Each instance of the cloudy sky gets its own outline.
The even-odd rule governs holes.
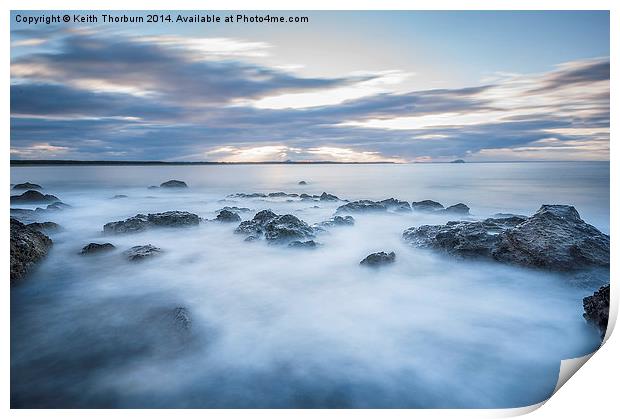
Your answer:
[[[15,159],[103,159],[107,160],[236,161],[328,160],[345,161],[443,161],[461,158],[471,161],[540,160],[609,160],[609,16],[607,12],[283,12],[283,16],[308,16],[310,23],[296,24],[71,24],[31,25],[15,22],[16,14],[38,16],[43,12],[11,12],[11,157]]]

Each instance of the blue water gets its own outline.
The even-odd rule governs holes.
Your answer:
[[[609,233],[609,163],[469,163],[463,164],[363,165],[309,165],[12,167],[11,182],[35,182],[73,207],[69,210],[47,214],[41,220],[57,221],[64,229],[52,235],[55,247],[24,283],[11,289],[11,395],[13,407],[518,407],[547,399],[555,386],[560,360],[591,353],[599,344],[598,332],[583,322],[581,299],[608,279],[604,274],[586,282],[566,276],[482,262],[458,261],[407,246],[400,238],[403,230],[414,225],[444,223],[450,218],[425,214],[358,215],[355,227],[335,229],[318,240],[324,245],[312,252],[300,252],[260,243],[247,243],[232,231],[235,226],[206,223],[191,229],[150,231],[133,235],[102,237],[102,224],[142,213],[184,209],[213,220],[218,209],[229,204],[251,208],[244,219],[265,208],[293,214],[310,223],[328,219],[339,204],[270,198],[249,200],[225,198],[235,192],[330,192],[344,199],[381,199],[393,197],[409,201],[431,199],[450,205],[461,202],[470,206],[474,218],[483,218],[500,211],[530,215],[544,203],[574,204],[584,220]],[[160,314],[180,306],[187,308],[192,318],[191,333],[180,340]],[[159,258],[135,265],[124,260],[120,253],[131,246],[150,243],[165,250]],[[395,250],[398,262],[384,270],[370,271],[357,265],[368,253]],[[80,248],[91,241],[111,241],[118,250],[92,258],[78,255]],[[191,187],[180,191],[146,189],[169,179],[183,179]],[[116,194],[129,195],[124,199],[109,199]]]

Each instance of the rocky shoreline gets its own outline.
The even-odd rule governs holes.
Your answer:
[[[243,220],[240,214],[253,212],[247,207],[225,207],[218,211],[215,219],[207,220],[187,211],[169,211],[161,213],[139,214],[124,220],[107,222],[102,229],[102,234],[109,236],[139,233],[155,228],[190,228],[206,222],[216,222],[236,225],[233,232],[243,237],[246,242],[264,241],[269,244],[298,249],[313,249],[322,245],[317,239],[331,228],[353,227],[356,221],[351,214],[393,213],[398,214],[415,212],[454,216],[457,220],[437,225],[424,225],[408,228],[402,234],[402,239],[413,247],[439,252],[458,259],[480,259],[532,269],[561,272],[574,272],[595,268],[609,269],[610,253],[610,237],[583,221],[575,208],[567,205],[544,205],[532,216],[501,214],[482,220],[471,219],[470,208],[462,203],[445,207],[441,203],[430,200],[408,202],[393,198],[377,201],[366,200],[348,201],[326,192],[319,195],[274,192],[270,193],[233,193],[227,198],[262,200],[270,198],[333,203],[345,202],[337,207],[332,218],[310,225],[293,214],[276,214],[268,208],[260,210],[250,219]],[[70,207],[55,196],[41,193],[42,186],[27,182],[13,186],[14,190],[27,190],[21,194],[11,196],[11,202],[18,204],[47,204],[46,208],[27,209],[11,208],[11,285],[17,285],[46,256],[54,243],[46,234],[62,228],[51,221],[24,224],[16,218],[25,220],[33,214],[42,215]],[[607,328],[609,307],[609,284],[583,300],[584,319],[597,328],[603,337]],[[165,250],[151,244],[134,246],[121,252],[128,261],[144,261],[162,254]],[[378,267],[396,263],[396,253],[380,251],[366,256],[359,264],[363,266]],[[86,243],[79,254],[100,257],[115,250],[114,243]],[[170,180],[155,188],[182,189],[189,188],[184,181]]]

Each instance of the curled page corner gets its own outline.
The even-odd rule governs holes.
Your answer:
[[[558,380],[555,388],[551,396],[551,397],[583,366],[583,365],[597,352],[595,351],[591,353],[580,357],[562,360],[560,366],[560,370],[558,376]]]

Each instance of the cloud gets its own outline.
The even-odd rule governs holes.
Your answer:
[[[538,74],[500,74],[480,85],[457,89],[437,89],[403,92],[399,82],[413,74],[399,69],[351,74],[340,77],[301,77],[285,65],[263,66],[247,60],[273,52],[272,44],[231,38],[195,38],[165,35],[141,36],[84,30],[49,33],[52,41],[21,51],[11,62],[11,154],[17,158],[57,158],[250,161],[271,160],[405,161],[445,160],[462,157],[472,160],[509,159],[607,159],[609,155],[609,59],[599,58],[560,64],[550,72]],[[35,30],[20,30],[19,40],[46,38]]]

